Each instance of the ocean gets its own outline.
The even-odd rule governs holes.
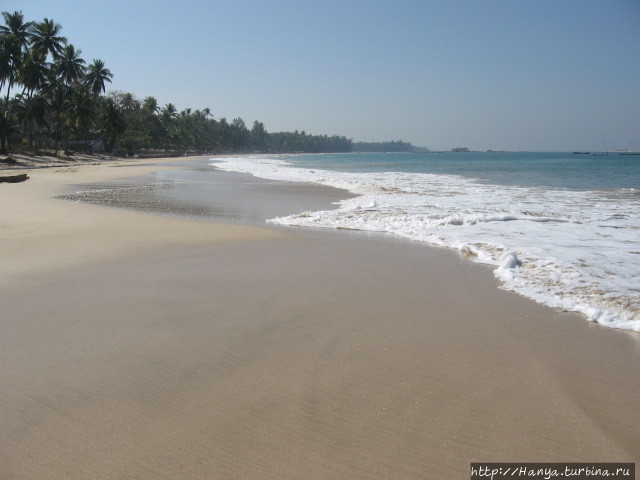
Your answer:
[[[605,326],[640,332],[640,156],[575,154],[571,153],[446,152],[442,153],[365,153],[302,155],[261,155],[210,159],[216,169],[248,173],[267,179],[318,184],[345,189],[358,196],[340,201],[337,209],[306,212],[268,219],[274,224],[383,232],[430,244],[456,249],[474,261],[493,266],[502,288],[514,291],[546,305],[583,314],[587,319]]]

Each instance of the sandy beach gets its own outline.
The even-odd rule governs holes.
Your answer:
[[[147,159],[27,170],[31,178],[25,183],[0,185],[0,479],[323,479],[468,479],[470,462],[640,462],[640,335],[609,329],[499,289],[490,268],[474,264],[454,252],[375,234],[289,229],[177,218],[61,200],[53,197],[79,190],[77,186],[137,177],[186,159],[164,159],[155,164]],[[338,192],[313,190],[313,201],[331,203]],[[285,195],[306,195],[298,186],[279,186]],[[234,197],[225,196],[225,205],[233,204]]]

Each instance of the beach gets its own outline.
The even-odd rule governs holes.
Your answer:
[[[138,177],[189,159],[143,160],[28,170],[31,179],[21,184],[0,184],[0,301],[0,479],[187,479],[468,478],[470,462],[640,462],[640,336],[634,332],[606,328],[499,288],[490,267],[474,264],[456,252],[378,234],[239,224],[174,217],[68,201],[53,197],[78,191],[78,186]],[[307,202],[330,205],[343,191],[278,184],[276,189],[286,198],[312,196]],[[228,188],[223,205],[234,205],[233,188]],[[221,173],[220,182],[239,177]]]

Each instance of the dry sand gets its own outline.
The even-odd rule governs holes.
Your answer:
[[[497,288],[490,269],[471,264],[452,252],[374,235],[247,227],[161,217],[51,199],[57,194],[73,191],[70,185],[135,175],[159,166],[88,166],[75,170],[37,170],[25,184],[0,185],[0,295],[0,479],[329,479],[437,479],[468,478],[470,461],[640,461],[640,336],[597,326],[573,314],[561,313]]]
[[[54,196],[77,191],[74,185],[91,184],[137,176],[166,168],[162,163],[189,161],[188,157],[164,159],[156,166],[147,160],[111,162],[70,167],[24,170],[31,177],[25,183],[0,184],[0,227],[2,276],[0,285],[15,282],[14,275],[47,271],[52,269],[135,254],[150,249],[161,249],[179,245],[207,244],[214,242],[278,236],[273,230],[248,229],[206,222],[191,222],[110,209],[78,203],[74,204],[53,198]]]

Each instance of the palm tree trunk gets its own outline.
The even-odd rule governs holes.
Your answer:
[[[29,148],[33,150],[33,135],[32,131],[33,119],[31,115],[30,117],[26,119],[28,123],[29,139]],[[33,90],[29,90],[27,94],[27,100],[30,101],[32,97],[33,93]],[[33,110],[32,113],[33,115]]]
[[[33,149],[33,140],[32,123],[33,125],[32,119],[28,119],[27,122],[28,120],[29,139],[29,143],[30,149]]]
[[[9,103],[11,87],[12,87],[13,81],[12,77],[11,76],[7,85],[6,104],[8,105]]]

